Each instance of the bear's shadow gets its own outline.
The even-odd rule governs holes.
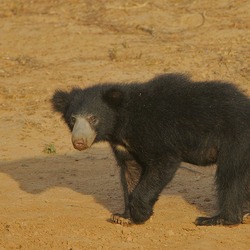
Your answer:
[[[119,179],[119,171],[112,154],[108,148],[104,147],[102,148],[93,148],[83,152],[76,152],[64,155],[46,155],[45,157],[37,158],[23,159],[18,161],[3,163],[0,164],[0,172],[8,175],[17,182],[21,190],[34,195],[44,192],[54,187],[62,187],[71,189],[84,195],[92,195],[96,201],[111,212],[120,212],[123,208],[123,196],[121,186]],[[188,203],[192,204],[205,213],[210,213],[215,209],[216,197],[215,198],[213,179],[215,167],[204,168],[192,166],[184,164],[178,171],[172,182],[166,187],[162,193],[165,196],[180,196],[185,199]]]

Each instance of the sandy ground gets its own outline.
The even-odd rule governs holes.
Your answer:
[[[109,148],[104,144],[100,144],[85,152],[75,152],[70,141],[70,134],[58,115],[52,112],[49,101],[56,88],[69,89],[73,86],[88,86],[95,83],[104,82],[142,81],[164,72],[188,72],[195,80],[220,79],[232,81],[250,95],[250,4],[250,0],[190,1],[185,0],[175,1],[147,1],[143,0],[129,1],[114,0],[110,1],[73,0],[69,1],[49,0],[26,1],[16,0],[0,0],[0,196],[0,249],[181,249],[248,249],[250,245],[250,224],[244,224],[234,227],[196,227],[193,223],[196,217],[202,214],[213,214],[216,209],[216,200],[213,175],[216,167],[204,168],[190,166],[183,164],[172,183],[165,189],[155,207],[155,215],[143,225],[128,227],[111,224],[108,220],[111,213],[121,211],[123,207],[122,193],[119,180],[119,173]]]

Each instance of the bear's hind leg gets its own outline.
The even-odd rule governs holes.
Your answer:
[[[216,216],[212,217],[198,217],[195,222],[195,224],[200,226],[204,225],[208,226],[213,225],[234,225],[242,223],[243,219],[243,205],[246,200],[248,180],[247,171],[248,168],[246,159],[240,163],[236,161],[231,159],[226,161],[226,165],[218,163],[218,167],[216,175],[216,179],[218,196],[219,212]]]

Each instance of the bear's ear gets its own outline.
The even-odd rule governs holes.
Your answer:
[[[104,92],[103,97],[104,101],[112,107],[114,108],[118,108],[122,105],[124,98],[124,92],[117,88],[112,88]]]
[[[66,111],[69,105],[70,101],[70,93],[60,90],[56,90],[51,100],[52,106],[54,110],[55,111],[64,114]]]

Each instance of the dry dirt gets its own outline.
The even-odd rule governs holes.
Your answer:
[[[202,214],[213,214],[216,209],[216,201],[213,179],[215,167],[205,168],[194,167],[183,164],[172,183],[164,191],[156,205],[154,217],[143,225],[128,227],[111,224],[108,220],[111,213],[121,211],[123,207],[122,193],[119,181],[119,173],[109,148],[104,144],[95,146],[91,149],[84,152],[76,152],[71,145],[70,134],[58,115],[52,113],[49,101],[55,89],[59,88],[68,89],[76,85],[84,87],[98,82],[119,82],[142,81],[164,72],[187,72],[196,80],[224,79],[234,82],[250,95],[250,0],[191,1],[185,0],[152,1],[143,0],[129,1],[113,0],[109,1],[73,0],[40,0],[34,1],[22,0],[0,0],[0,192],[0,249],[182,249],[250,249],[250,224],[244,224],[234,227],[196,227],[193,223],[196,217]]]

